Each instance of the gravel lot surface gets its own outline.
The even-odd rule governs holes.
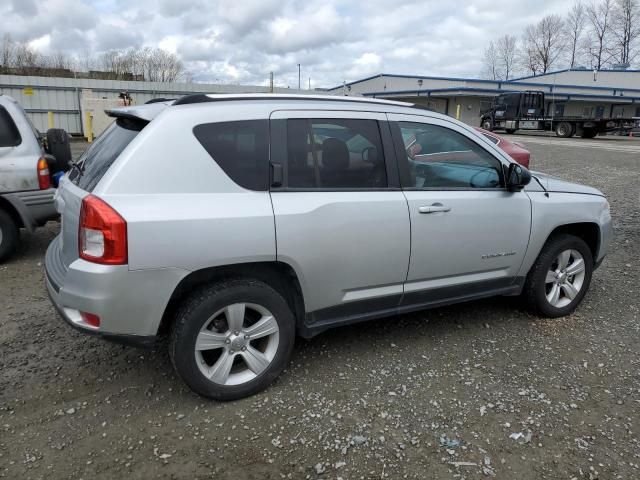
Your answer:
[[[23,232],[24,244],[16,258],[0,267],[0,477],[12,479],[176,478],[267,479],[294,478],[360,479],[399,478],[470,479],[493,477],[503,479],[640,479],[640,336],[639,332],[640,256],[640,141],[621,138],[566,140],[519,136],[533,153],[532,168],[598,187],[610,198],[617,233],[604,264],[595,274],[590,291],[574,316],[553,320],[539,319],[519,309],[515,299],[499,298],[422,312],[330,331],[309,341],[298,341],[290,368],[264,393],[233,403],[211,403],[191,393],[174,374],[164,348],[146,351],[123,347],[79,334],[64,325],[50,305],[43,284],[43,257],[47,245],[58,231],[56,222],[32,235]]]

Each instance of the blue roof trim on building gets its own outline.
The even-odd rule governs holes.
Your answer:
[[[415,89],[405,90],[398,90],[392,91],[388,90],[384,91],[363,93],[362,96],[372,96],[390,94],[413,94],[420,97],[426,97],[433,93],[440,93],[460,91],[471,92],[503,93],[514,93],[519,91],[517,90],[491,89],[487,89],[471,87],[450,87],[452,88],[432,89],[425,89],[419,90]]]
[[[559,84],[531,82],[522,82],[517,79],[505,81],[466,78],[446,77],[425,76],[390,74],[383,73],[345,84],[347,86],[356,84],[376,78],[388,77],[393,78],[426,79],[448,81],[455,81],[479,83],[497,84],[500,89],[502,85],[513,84],[528,86],[547,87],[550,89],[559,88],[598,90],[636,92],[640,92],[640,89],[620,87],[587,86],[583,85]],[[583,70],[567,69],[544,74],[544,76],[567,71],[585,71]],[[342,86],[327,89],[328,92],[340,88],[344,88]],[[543,75],[521,77],[524,79],[543,76]],[[626,70],[622,72],[640,72],[640,70]],[[599,70],[602,71],[620,72],[617,70]]]
[[[376,75],[371,76],[334,87],[329,88],[326,90],[334,90],[366,81],[376,78],[387,77],[395,78],[424,79],[451,81],[473,82],[486,83],[506,83],[502,80],[475,79],[471,78],[447,77],[414,75],[394,74],[389,74],[381,73]]]
[[[592,72],[594,69],[589,69],[567,68],[569,69],[564,69],[546,73],[542,74],[533,75],[525,76],[509,80],[507,82],[518,82],[516,81],[532,78],[537,78],[571,71],[582,72]],[[610,72],[623,73],[627,72],[632,73],[636,73],[640,72],[640,70],[636,69],[619,70],[613,69],[601,69],[597,72]]]

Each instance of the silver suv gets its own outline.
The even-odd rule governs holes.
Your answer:
[[[11,97],[0,94],[0,262],[4,261],[14,253],[19,243],[19,229],[24,228],[30,231],[48,221],[59,217],[53,202],[54,190],[51,175],[61,170],[56,164],[69,160],[70,154],[67,140],[65,146],[68,153],[66,157],[58,155],[59,159],[47,154],[42,144],[39,133],[30,121],[22,107]],[[48,133],[48,137],[59,136],[61,131],[66,138],[66,132],[52,128]]]
[[[536,313],[553,318],[571,313],[586,294],[594,268],[603,260],[612,232],[608,202],[598,190],[528,171],[471,128],[449,117],[396,102],[320,96],[236,95],[194,95],[179,100],[108,111],[115,121],[61,182],[56,199],[62,218],[62,229],[46,254],[46,285],[53,302],[67,323],[84,332],[137,345],[148,345],[165,332],[169,335],[169,352],[178,374],[195,392],[214,399],[229,400],[253,394],[269,385],[287,365],[296,336],[309,337],[336,326],[496,295],[519,295]]]

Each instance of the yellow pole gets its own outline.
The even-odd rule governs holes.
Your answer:
[[[92,116],[91,112],[87,111],[86,110],[85,115],[86,123],[85,121],[86,129],[86,135],[88,143],[92,143],[93,139]]]
[[[48,128],[50,129],[54,128],[54,114],[52,111],[48,111]]]
[[[457,104],[456,111],[456,119],[458,120],[460,119],[461,109],[461,105],[459,104]]]

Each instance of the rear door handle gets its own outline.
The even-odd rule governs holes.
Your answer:
[[[445,206],[439,203],[434,203],[434,204],[427,206],[423,206],[419,207],[419,213],[423,214],[427,214],[441,212],[449,212],[451,209],[451,207]]]

